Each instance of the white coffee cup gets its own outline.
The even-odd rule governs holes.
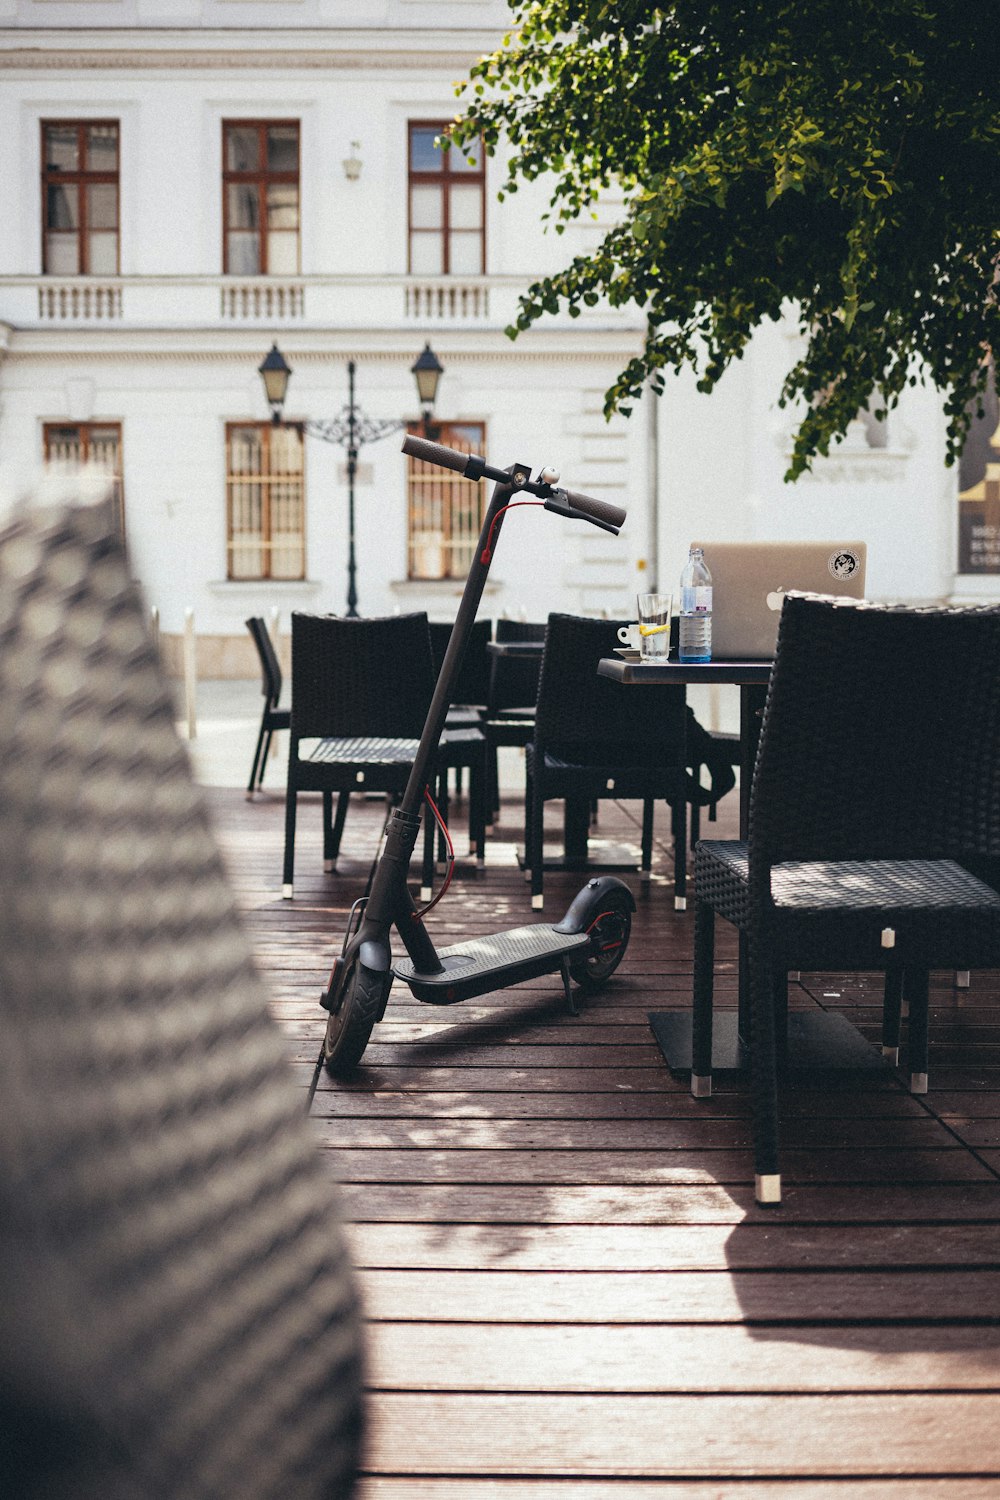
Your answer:
[[[617,633],[619,640],[623,646],[636,650],[640,650],[640,639],[638,623],[637,622],[619,628]]]

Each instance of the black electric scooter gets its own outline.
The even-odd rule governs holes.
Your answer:
[[[568,1008],[576,1013],[570,980],[587,990],[601,987],[618,967],[628,944],[635,901],[627,885],[612,876],[588,880],[558,924],[533,924],[471,940],[437,952],[422,919],[407,886],[407,872],[420,826],[425,791],[506,509],[526,495],[563,517],[582,519],[617,535],[626,515],[620,507],[557,488],[558,473],[544,468],[533,482],[527,465],[514,464],[505,470],[411,434],[403,442],[404,453],[475,480],[487,478],[496,482],[405,791],[388,818],[383,851],[374,869],[368,895],[355,902],[340,955],[336,958],[321,1003],[329,1014],[313,1088],[323,1065],[334,1076],[346,1073],[360,1061],[374,1026],[383,1016],[394,976],[404,981],[418,1000],[433,1004],[451,1004],[551,972],[561,971]],[[390,947],[390,930],[395,926],[408,955],[394,962]]]

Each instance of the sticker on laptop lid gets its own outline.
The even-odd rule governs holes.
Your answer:
[[[845,581],[853,577],[860,567],[860,559],[857,553],[849,549],[844,549],[831,555],[828,561],[828,570],[835,579]]]

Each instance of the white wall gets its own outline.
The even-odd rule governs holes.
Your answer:
[[[595,243],[616,204],[562,236],[540,232],[546,185],[527,184],[500,206],[501,163],[488,165],[488,314],[440,320],[406,314],[406,121],[449,117],[457,109],[453,86],[480,51],[497,44],[510,17],[503,0],[372,0],[348,7],[345,0],[132,0],[0,1],[5,53],[24,48],[18,60],[0,55],[0,195],[13,209],[0,220],[0,483],[16,489],[38,462],[44,420],[114,420],[123,423],[126,503],[132,557],[167,632],[178,631],[189,605],[203,634],[240,635],[247,614],[290,608],[342,611],[346,593],[346,493],[341,449],[306,440],[308,581],[298,585],[225,583],[224,424],[267,417],[256,366],[275,338],[295,371],[285,411],[289,418],[336,416],[346,399],[346,361],[356,359],[358,402],[372,417],[416,417],[410,365],[428,338],[446,367],[436,412],[441,420],[485,420],[490,459],[556,465],[567,485],[628,505],[629,522],[619,539],[527,509],[507,517],[486,608],[539,618],[552,609],[630,614],[656,544],[664,587],[676,582],[691,537],[864,537],[869,543],[869,591],[876,597],[939,597],[954,586],[956,511],[954,473],[945,470],[942,407],[934,392],[911,390],[890,423],[888,450],[840,449],[795,486],[784,485],[791,418],[774,404],[796,346],[788,328],[767,327],[711,397],[699,395],[689,374],[669,381],[663,399],[637,402],[632,420],[603,421],[603,392],[640,342],[641,317],[597,309],[578,320],[546,320],[512,344],[502,334],[521,289]],[[122,141],[122,316],[115,322],[40,315],[39,119],[117,117]],[[303,315],[285,320],[221,315],[221,120],[260,116],[301,120]],[[441,617],[455,608],[456,587],[405,584],[405,468],[396,436],[363,449],[357,489],[358,589],[363,613],[425,607]],[[659,425],[658,515],[650,519],[649,424]],[[363,165],[359,181],[347,182],[341,164],[357,139]]]

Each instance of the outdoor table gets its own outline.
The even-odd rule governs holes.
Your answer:
[[[627,687],[683,686],[708,683],[737,685],[740,689],[740,839],[746,841],[749,831],[750,790],[772,662],[768,661],[714,661],[707,663],[643,662],[637,652],[623,651],[599,662],[598,673]],[[887,1065],[879,1052],[868,1044],[855,1027],[841,1015],[819,1010],[807,1013],[790,1011],[788,1016],[787,1057],[790,1068],[849,1070],[882,1070]],[[739,938],[739,1010],[717,1009],[713,1025],[713,1072],[735,1072],[750,1067],[745,1039],[749,1033],[749,980],[745,938]],[[671,1072],[691,1072],[691,1012],[650,1012],[650,1025]]]

